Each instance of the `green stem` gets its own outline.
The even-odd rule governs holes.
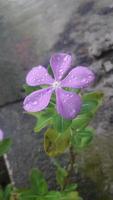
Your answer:
[[[65,180],[64,183],[64,189],[65,187],[65,186],[69,184],[71,180],[70,179],[72,176],[74,170],[74,166],[76,158],[76,155],[73,149],[73,147],[74,146],[70,145],[69,152],[69,162],[67,168],[68,175]],[[70,130],[71,134],[71,137],[73,135],[72,130]]]

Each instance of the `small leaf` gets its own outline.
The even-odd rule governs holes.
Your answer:
[[[61,115],[56,114],[53,118],[53,125],[57,132],[63,133],[64,132],[69,128],[72,122],[72,120],[67,120],[60,116]]]
[[[44,139],[44,147],[47,154],[51,157],[52,157],[56,156],[65,152],[65,151],[69,146],[69,135],[70,134],[66,133],[62,135],[62,134],[57,132],[53,129],[48,129],[45,134]]]
[[[65,179],[68,175],[68,172],[66,171],[67,170],[61,167],[57,167],[56,174],[56,179],[58,184],[60,185],[61,189],[63,189],[65,181]]]
[[[82,200],[81,197],[80,197],[78,192],[70,191],[72,192],[63,192],[62,194],[62,198],[60,199],[65,200]]]
[[[72,192],[74,191],[68,192],[64,192],[52,191],[48,193],[43,200],[82,200],[79,195],[78,192]],[[38,198],[37,200],[39,200]]]
[[[48,72],[51,76],[53,76],[53,72],[51,67],[50,64],[49,64],[47,68]]]
[[[19,200],[37,200],[38,195],[37,195],[30,189],[23,189],[25,190],[20,190],[19,193]]]
[[[57,191],[51,191],[46,195],[44,200],[63,200],[61,197],[61,193]],[[37,200],[38,200],[38,199],[37,198]],[[69,200],[69,199],[68,198],[68,200]]]
[[[47,193],[48,191],[47,183],[46,182],[41,172],[37,169],[33,169],[31,173],[30,179],[31,185],[31,190],[32,190],[34,194],[41,195],[43,195]]]
[[[83,97],[83,103],[81,111],[82,114],[90,112],[92,112],[92,114],[96,114],[95,113],[102,104],[103,97],[103,93],[101,92],[90,92],[92,93],[88,93],[84,95],[83,95],[82,99]]]
[[[35,113],[29,113],[32,115],[36,117],[37,119],[37,120],[34,130],[35,132],[39,132],[40,131],[45,127],[51,124],[52,124],[52,117],[54,113],[53,109],[51,108],[49,108],[41,112]]]
[[[67,192],[75,191],[77,188],[77,184],[71,184],[66,186],[64,191]]]
[[[80,130],[84,128],[88,125],[91,120],[93,115],[91,114],[93,113],[90,113],[86,114],[81,114],[79,115],[73,120],[71,125],[72,129],[76,130]]]
[[[98,102],[96,101],[83,101],[82,108],[81,107],[81,112],[79,113],[84,114],[91,112],[95,113],[94,112],[96,109],[97,111],[98,106]]]
[[[93,129],[89,128],[76,132],[76,134],[74,134],[72,140],[72,145],[76,148],[74,149],[78,149],[79,150],[84,148],[88,146],[91,142],[93,138]]]
[[[4,193],[4,198],[5,200],[9,200],[13,191],[13,186],[10,184],[6,186]]]
[[[10,148],[12,143],[11,139],[7,138],[7,139],[2,140],[4,141],[0,141],[0,156],[1,156],[6,153],[8,152],[9,148]]]
[[[42,89],[41,86],[30,86],[26,84],[24,84],[23,87],[25,91],[25,92],[27,95],[37,90]]]
[[[102,101],[102,100],[104,96],[104,94],[100,91],[101,92],[97,91],[99,92],[92,92],[88,93],[83,96],[83,99],[89,101],[87,100],[92,101],[90,100],[98,101]]]

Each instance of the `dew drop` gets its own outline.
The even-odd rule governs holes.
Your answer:
[[[92,75],[91,74],[87,76],[89,77],[87,78],[92,79]]]
[[[32,104],[33,105],[37,105],[38,102],[37,101],[33,101]]]

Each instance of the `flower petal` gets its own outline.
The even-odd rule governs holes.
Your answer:
[[[50,60],[50,64],[54,74],[55,79],[57,80],[61,80],[62,78],[68,70],[70,67],[72,58],[70,57],[72,56],[64,53],[57,53],[53,55]]]
[[[0,141],[2,141],[4,136],[4,134],[2,130],[0,128]]]
[[[37,112],[42,110],[47,107],[50,101],[51,96],[52,94],[52,90],[53,92],[52,88],[45,88],[40,90],[39,90],[32,93],[26,97],[23,104],[24,104],[24,109],[28,112]]]
[[[62,83],[62,87],[67,87],[78,88],[82,88],[87,87],[94,81],[95,77],[94,73],[86,67],[79,66],[71,70],[69,74],[68,74],[64,80],[62,80],[61,85]]]
[[[58,113],[66,119],[71,119],[75,118],[80,111],[82,103],[81,100],[80,96],[75,93],[66,91],[60,88],[58,90],[57,88],[56,95],[57,109]]]
[[[48,71],[42,66],[36,66],[38,67],[33,67],[31,71],[27,74],[26,81],[27,84],[31,86],[35,86],[47,84],[52,84],[54,80],[48,73]]]

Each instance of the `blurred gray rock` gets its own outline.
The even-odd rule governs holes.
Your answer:
[[[109,71],[113,70],[113,64],[109,61],[105,61],[107,62],[104,62],[105,71],[107,72],[111,72]]]
[[[37,168],[37,167],[43,171],[49,183],[54,187],[54,181],[52,165],[50,164],[50,160],[48,156],[45,153],[43,147],[43,133],[38,134],[36,135],[33,131],[33,127],[35,124],[35,119],[27,114],[24,113],[22,109],[22,104],[15,103],[17,104],[10,105],[5,107],[0,110],[0,128],[1,126],[4,131],[5,135],[5,137],[10,137],[12,140],[13,144],[11,149],[9,153],[8,154],[8,159],[10,167],[11,168],[14,182],[18,187],[24,187],[28,182],[30,172],[33,167]]]

